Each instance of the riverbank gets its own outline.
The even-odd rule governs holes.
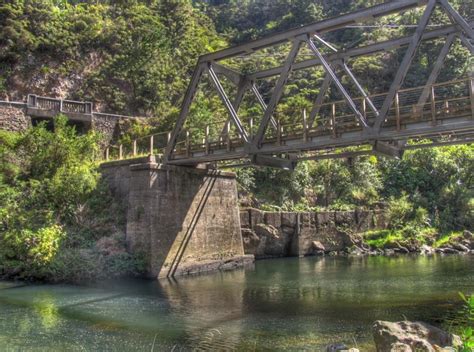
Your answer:
[[[474,253],[474,236],[469,230],[441,235],[434,228],[405,229],[401,230],[388,228],[387,214],[383,209],[367,210],[338,211],[300,212],[266,212],[251,208],[240,211],[242,234],[245,253],[254,255],[256,259],[262,259],[276,257],[324,255],[336,256],[359,255],[394,255],[410,253],[428,255],[436,253],[445,254]]]

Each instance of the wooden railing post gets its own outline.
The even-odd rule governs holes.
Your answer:
[[[432,125],[436,125],[437,124],[436,117],[436,108],[435,91],[434,86],[431,86],[431,107]]]
[[[331,121],[332,131],[332,135],[335,139],[337,137],[336,124],[336,105],[337,104],[333,103],[331,105]]]
[[[105,150],[105,160],[108,161],[109,159],[109,148],[108,146]]]
[[[137,140],[133,140],[133,156],[135,157],[137,154]]]
[[[249,121],[249,129],[250,137],[252,140],[253,136],[254,122],[253,117],[252,116]]]
[[[119,160],[122,160],[123,158],[123,146],[121,143],[119,146]]]
[[[171,139],[171,132],[168,132],[167,135],[167,143],[168,145]]]
[[[397,131],[400,131],[401,129],[400,110],[399,95],[398,91],[395,96],[394,102],[395,106],[395,110],[396,126]]]
[[[280,145],[281,145],[281,123],[279,119],[276,121],[277,125],[277,144]]]
[[[366,102],[366,98],[365,96],[362,100],[362,113],[363,117],[367,120],[367,115]]]
[[[230,151],[231,149],[231,145],[230,128],[230,121],[229,121],[227,122],[226,123],[226,145],[227,151]]]
[[[155,136],[151,135],[149,141],[149,153],[151,157],[154,153],[154,137]]]
[[[63,112],[63,101],[61,98],[59,101],[59,112]]]
[[[190,134],[189,130],[186,130],[186,137],[185,144],[186,152],[186,156],[189,157],[190,155]]]
[[[471,109],[471,118],[474,119],[474,78],[470,78],[469,83],[469,90]]]
[[[448,100],[445,100],[443,104],[443,108],[445,116],[448,117],[449,115],[449,104]]]
[[[205,151],[206,155],[209,154],[209,139],[210,129],[209,125],[206,125],[205,136]]]
[[[305,143],[308,139],[308,127],[307,120],[306,109],[303,109],[303,122],[302,120],[303,126],[303,139]]]

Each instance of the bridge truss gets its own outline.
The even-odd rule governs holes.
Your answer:
[[[399,157],[405,148],[412,148],[406,144],[408,139],[429,139],[429,145],[472,142],[474,137],[474,82],[471,69],[469,77],[450,82],[436,83],[446,57],[454,41],[459,40],[470,52],[472,58],[474,51],[474,39],[473,22],[468,22],[445,0],[399,0],[382,4],[280,33],[205,55],[199,58],[183,101],[180,113],[173,131],[168,135],[163,163],[186,165],[240,159],[246,159],[253,164],[293,169],[298,160],[345,156],[365,152],[372,152]],[[350,26],[364,24],[391,14],[397,14],[419,7],[423,12],[416,27],[411,35],[375,43],[360,47],[338,50],[324,38],[331,32]],[[275,112],[291,73],[319,66],[324,70],[325,76],[311,110],[285,126],[275,116]],[[348,64],[348,60],[401,47],[406,48],[403,58],[386,93],[373,95],[366,91]],[[209,126],[204,127],[202,142],[193,143],[185,124],[190,115],[190,108],[199,86],[204,77],[211,82],[227,111],[228,117],[217,135],[211,135]],[[423,87],[401,89],[421,42],[444,38],[444,44]],[[271,48],[276,49],[289,46],[281,66],[250,73],[240,72],[226,64],[233,59]],[[254,95],[256,104],[264,111],[258,118],[240,119],[239,109],[244,96],[248,91]],[[428,25],[436,6],[450,18],[451,24],[430,29]],[[269,99],[265,100],[259,91],[257,82],[274,77],[276,82]],[[325,97],[330,85],[337,90],[343,100],[326,102]],[[338,153],[341,147],[368,146],[364,151]],[[298,57],[304,47],[313,57],[309,59]],[[349,93],[348,81],[357,92],[357,97]],[[235,95],[230,97],[227,88],[234,84]]]

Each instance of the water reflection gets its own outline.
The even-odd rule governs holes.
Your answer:
[[[404,318],[439,323],[447,313],[456,311],[457,291],[474,292],[474,256],[454,256],[448,257],[352,258],[291,258],[258,262],[253,270],[245,270],[166,281],[132,281],[106,282],[97,287],[81,287],[62,285],[31,285],[25,286],[9,283],[0,283],[0,344],[2,350],[78,350],[150,351],[153,345],[154,351],[205,350],[257,350],[266,349],[297,350],[306,349],[317,350],[332,342],[357,343],[366,350],[370,350],[370,326],[375,319],[399,320]]]

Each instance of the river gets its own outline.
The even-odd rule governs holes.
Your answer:
[[[103,282],[94,286],[54,285],[31,285],[0,281],[0,351],[144,351],[231,350],[323,350],[328,343],[342,342],[365,351],[372,351],[371,325],[376,320],[421,320],[439,325],[448,317],[454,316],[459,308],[459,292],[474,293],[474,256],[469,256],[332,258],[289,258],[258,261],[253,268],[237,271],[205,275],[161,282],[140,280]]]

